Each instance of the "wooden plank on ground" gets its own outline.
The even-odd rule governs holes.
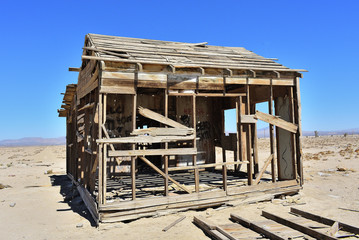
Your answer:
[[[260,225],[243,218],[235,214],[231,213],[230,216],[230,217],[233,221],[237,222],[243,226],[261,234],[273,240],[287,240],[287,238],[285,238],[272,232],[261,226]]]
[[[298,126],[294,124],[281,119],[275,116],[258,111],[256,111],[255,118],[266,122],[291,132],[296,133],[298,128]]]
[[[176,128],[188,129],[189,128],[177,122],[162,115],[148,109],[142,107],[138,107],[139,113],[140,114],[145,117],[152,119],[159,122],[170,126]]]
[[[174,226],[186,218],[186,216],[183,216],[181,217],[167,226],[163,229],[161,230],[165,232],[167,231]]]
[[[290,212],[301,216],[308,219],[327,225],[331,226],[337,221],[324,217],[308,212],[295,208],[291,207]],[[339,227],[342,230],[356,234],[359,234],[359,227],[352,226],[338,221]]]
[[[302,225],[292,220],[289,220],[271,213],[264,211],[262,211],[262,215],[267,218],[275,221],[279,223],[287,226],[294,229],[311,236],[318,239],[327,240],[335,240],[338,238],[336,238],[324,233],[322,233],[316,230]]]

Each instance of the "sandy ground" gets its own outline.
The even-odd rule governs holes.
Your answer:
[[[98,228],[94,227],[90,217],[79,196],[70,201],[64,197],[71,191],[71,185],[65,174],[65,147],[61,146],[0,148],[0,237],[6,239],[115,239],[209,239],[206,235],[192,223],[193,216],[201,215],[218,224],[230,223],[229,214],[234,213],[246,218],[259,221],[261,211],[265,210],[280,213],[288,212],[290,207],[293,206],[354,225],[359,226],[359,213],[340,209],[345,208],[359,210],[359,136],[331,136],[315,138],[311,137],[303,139],[305,185],[299,196],[295,196],[296,203],[291,198],[234,207],[223,207],[198,211],[190,211],[153,218],[145,218],[127,223],[103,224]],[[268,156],[269,144],[268,139],[259,139],[259,156],[262,161]],[[187,216],[184,220],[166,232],[162,232],[163,228],[181,216]]]

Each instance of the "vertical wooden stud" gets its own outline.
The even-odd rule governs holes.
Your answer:
[[[136,198],[136,181],[135,177],[136,173],[136,158],[138,157],[131,157],[131,177],[132,195],[132,200],[135,200]],[[137,94],[134,94],[133,97],[133,104],[132,123],[132,129],[135,130],[136,128],[136,120],[137,102]],[[136,147],[136,144],[133,144],[132,147],[134,151]]]
[[[168,158],[170,158],[166,155],[165,157],[164,155],[164,169],[165,173],[164,186],[165,188],[164,195],[167,196],[169,195],[169,191],[168,187],[169,183],[168,174]],[[166,88],[165,91],[165,117],[168,117],[168,92]],[[165,149],[168,149],[168,144],[166,141],[165,145]],[[167,129],[167,126],[166,127]]]
[[[196,137],[196,95],[193,95],[192,102],[193,102],[192,107],[193,105],[193,111],[192,116],[193,114],[193,120],[192,118],[193,124],[194,134]],[[197,167],[194,172],[195,176],[195,190],[198,194],[199,190],[199,171]],[[196,166],[197,164],[197,154],[193,155],[193,166]],[[193,148],[197,148],[197,142],[196,138],[194,138],[193,143]]]
[[[103,161],[102,148],[103,150],[103,145],[102,143],[98,145],[98,156],[99,162],[98,181],[98,202],[100,205],[103,204]],[[102,139],[102,111],[102,98],[103,98],[102,94],[99,94],[99,100],[98,109],[99,107],[98,114],[98,126],[99,124],[98,137],[100,139]]]
[[[276,159],[274,152],[274,132],[273,125],[269,124],[270,146],[270,151],[273,156],[273,158],[271,162],[271,166],[272,182],[276,182],[276,163],[275,159]],[[270,81],[270,90],[269,88],[270,93],[270,97],[268,103],[268,111],[270,115],[273,115],[273,93],[272,78]]]
[[[252,151],[251,142],[252,144],[251,124],[248,124],[247,127],[247,159],[249,162],[249,164],[247,166],[248,182],[248,185],[252,185],[253,183],[253,164]],[[246,104],[247,114],[250,114],[250,90],[248,82],[248,78],[247,80],[246,89],[247,100]]]
[[[241,123],[241,97],[238,97],[236,100],[236,121],[237,127],[236,125],[237,135],[237,144],[236,146],[237,150],[236,155],[237,161],[243,161],[242,156],[242,139],[241,134],[242,136]],[[235,171],[238,172],[239,172],[239,165],[235,165]]]
[[[294,179],[297,179],[297,171],[296,154],[296,135],[295,133],[291,133],[292,151],[292,155],[293,173]],[[290,104],[290,108],[291,122],[295,124],[294,104],[294,98],[293,91],[293,87],[290,87],[289,94]]]
[[[107,149],[108,145],[106,144],[104,144],[103,149],[103,171],[102,175],[103,179],[103,188],[102,186],[103,194],[102,193],[103,200],[103,204],[106,204],[106,200],[107,184],[107,159],[108,161],[107,154]],[[102,106],[103,111],[102,118],[103,116],[102,125],[103,126],[104,126],[106,122],[107,104],[107,94],[103,94],[103,108]],[[102,129],[101,130],[102,132]]]
[[[303,166],[301,152],[301,147],[300,136],[302,135],[301,118],[301,103],[300,90],[299,77],[296,77],[295,80],[295,99],[294,97],[295,102],[294,107],[295,105],[295,110],[296,122],[298,126],[298,130],[296,136],[296,149],[297,165],[298,163],[297,169],[300,179],[301,184],[302,186],[304,182],[303,171]]]

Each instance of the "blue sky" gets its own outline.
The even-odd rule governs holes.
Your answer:
[[[77,82],[77,73],[68,72],[68,67],[79,67],[81,63],[81,56],[84,38],[87,33],[93,33],[164,40],[191,42],[208,42],[212,45],[233,46],[243,47],[265,57],[278,58],[280,63],[288,67],[310,70],[301,82],[302,110],[302,125],[304,130],[335,130],[359,127],[359,81],[357,71],[359,67],[359,1],[280,1],[225,1],[90,1],[5,1],[1,3],[0,26],[1,33],[0,46],[2,57],[0,61],[1,79],[0,110],[0,139],[18,138],[34,136],[45,137],[57,137],[65,135],[65,119],[57,117],[57,108],[61,106],[62,97],[66,84]]]

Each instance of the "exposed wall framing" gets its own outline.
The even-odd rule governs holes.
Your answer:
[[[273,195],[298,191],[303,181],[302,162],[300,140],[301,128],[300,117],[301,111],[299,85],[300,69],[289,69],[270,59],[262,57],[242,48],[209,46],[205,43],[195,44],[127,38],[88,34],[85,40],[81,68],[69,68],[79,72],[78,84],[67,85],[59,115],[67,118],[67,173],[81,190],[85,202],[95,219],[102,222],[121,221],[152,215],[159,211],[175,211],[219,205],[225,202],[247,198],[260,192]],[[258,157],[257,120],[269,123],[270,141],[270,154],[261,167]],[[224,110],[234,109],[236,119],[233,133],[225,133]],[[256,111],[256,103],[268,102],[268,114]],[[263,177],[266,171],[270,171],[270,179]]]

